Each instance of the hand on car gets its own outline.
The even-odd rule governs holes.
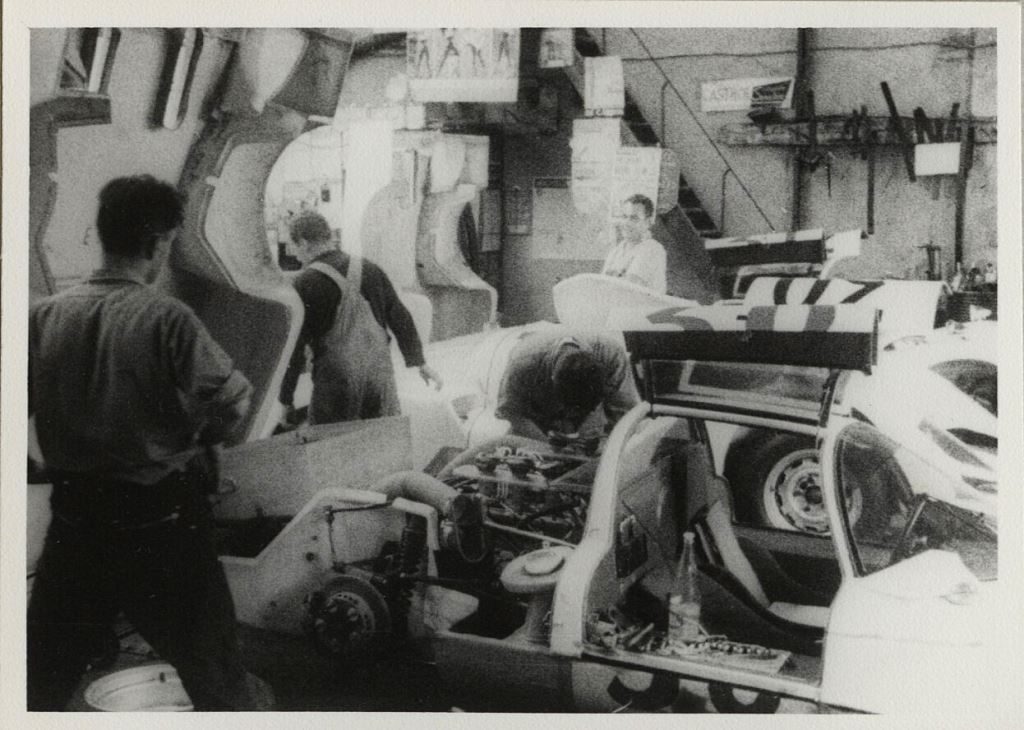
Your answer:
[[[423,364],[419,368],[420,375],[429,387],[432,381],[434,384],[434,389],[440,391],[444,385],[443,380],[435,370],[427,364]]]

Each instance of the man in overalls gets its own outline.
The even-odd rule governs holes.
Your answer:
[[[292,220],[290,231],[304,269],[293,283],[305,307],[305,317],[300,335],[280,392],[280,402],[291,411],[297,379],[305,367],[305,347],[309,344],[313,355],[313,390],[309,410],[309,424],[320,424],[398,415],[400,411],[387,333],[374,316],[370,304],[361,292],[362,281],[369,264],[358,257],[348,258],[332,240],[330,229],[325,219],[316,211],[303,211]]]

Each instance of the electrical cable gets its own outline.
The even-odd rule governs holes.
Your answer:
[[[833,51],[846,52],[864,51],[868,52],[932,46],[956,50],[975,50],[998,47],[996,42],[970,45],[936,41],[919,41],[873,46],[868,45],[862,46],[819,46],[810,48],[809,51],[818,52],[829,52]],[[756,58],[766,56],[794,55],[797,51],[790,49],[783,49],[773,50],[768,50],[744,52],[711,52],[668,54],[660,56],[638,57],[626,57],[621,59],[623,63],[635,63],[639,62],[710,58]]]
[[[753,195],[714,140],[687,103],[685,99],[674,83],[653,55],[645,42],[634,28],[629,28],[630,31],[646,52],[668,85],[675,94],[677,98],[691,116],[694,122],[708,140],[715,151],[729,170],[731,170],[739,185],[768,225],[771,231],[776,230],[772,223]]]

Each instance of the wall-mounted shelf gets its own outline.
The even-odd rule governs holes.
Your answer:
[[[752,123],[726,124],[719,129],[717,136],[718,142],[733,146],[807,146],[810,142],[809,121],[767,124],[764,129]],[[869,117],[861,121],[859,138],[849,129],[850,116],[824,116],[817,119],[817,144],[823,146],[847,145],[862,143],[867,137],[867,131],[875,132],[875,145],[898,145],[902,142],[890,125],[890,116]],[[941,122],[944,131],[942,141],[957,141],[948,134],[949,127],[959,130],[960,139],[965,139],[968,126],[975,129],[975,144],[995,144],[997,140],[997,127],[995,118],[988,117],[969,120],[941,118],[932,122]],[[915,132],[915,119],[908,117],[900,117],[909,139],[918,141]]]

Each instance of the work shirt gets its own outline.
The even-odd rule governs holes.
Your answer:
[[[665,251],[662,245],[652,238],[648,238],[634,245],[624,240],[617,243],[611,250],[607,256],[601,273],[612,277],[636,277],[639,283],[659,294],[665,294],[667,290],[667,260]]]
[[[48,467],[64,472],[149,485],[184,467],[201,449],[199,433],[210,425],[225,435],[244,414],[239,406],[249,398],[252,387],[186,304],[145,284],[142,279],[100,269],[82,284],[35,303],[30,310],[29,339],[29,409],[35,416],[39,445]]]
[[[500,387],[495,415],[504,420],[529,419],[545,433],[556,429],[563,417],[553,386],[554,364],[563,347],[576,347],[592,355],[601,369],[604,412],[610,422],[614,423],[639,401],[629,365],[628,357],[622,345],[611,336],[600,332],[578,333],[559,328],[526,334],[512,350]]]

